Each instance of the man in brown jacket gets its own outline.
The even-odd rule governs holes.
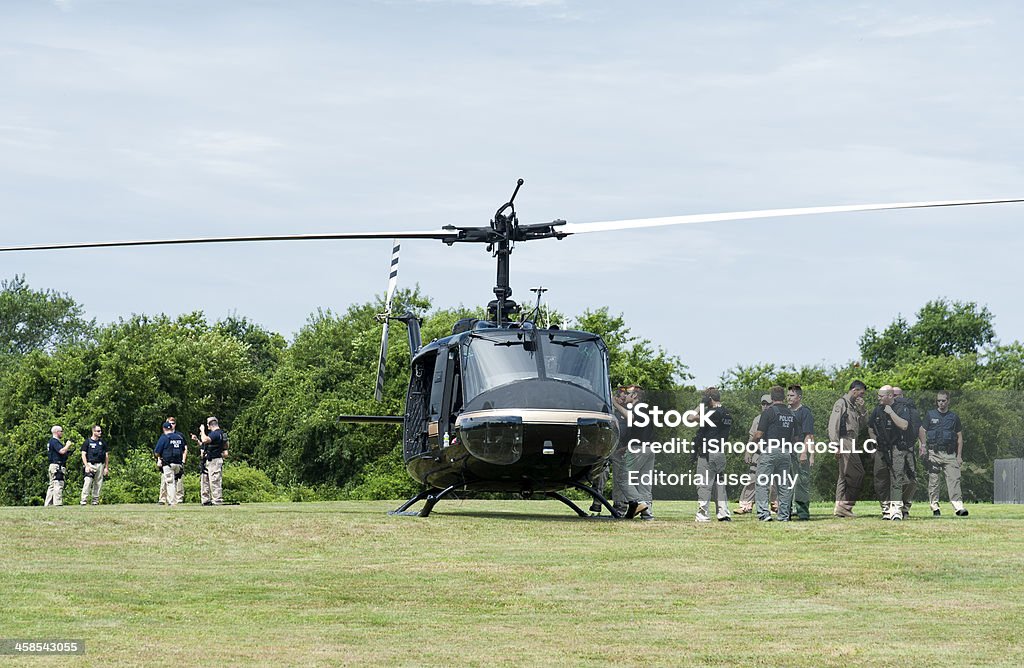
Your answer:
[[[864,477],[864,469],[859,453],[855,452],[856,438],[862,426],[866,421],[866,410],[863,397],[866,392],[866,386],[861,380],[855,380],[851,384],[848,392],[835,402],[828,423],[828,434],[831,441],[839,444],[838,463],[838,474],[834,514],[838,517],[854,517],[852,509],[859,497]]]

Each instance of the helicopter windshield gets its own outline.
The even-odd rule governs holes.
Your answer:
[[[598,337],[574,332],[553,332],[521,330],[502,330],[474,333],[464,341],[462,351],[462,369],[466,403],[482,393],[500,386],[531,379],[545,379],[566,382],[582,388],[596,395],[606,402],[610,402],[609,389],[603,345]]]

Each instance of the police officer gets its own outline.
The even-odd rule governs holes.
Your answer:
[[[745,485],[741,492],[738,502],[738,507],[736,514],[744,514],[752,512],[754,506],[757,471],[757,465],[760,453],[747,451],[744,455],[744,461],[749,467],[750,482]],[[753,419],[748,434],[749,442],[755,442],[754,438],[760,418],[760,412]],[[771,403],[770,394],[761,395],[760,405],[762,413]],[[772,494],[772,504],[777,506],[776,491],[773,485]]]
[[[184,437],[174,429],[174,424],[166,420],[162,425],[163,432],[154,449],[162,469],[162,476],[168,505],[172,507],[183,500],[183,476],[184,466],[187,456],[187,447]]]
[[[712,426],[703,425],[697,430],[694,440],[694,453],[696,457],[696,473],[700,480],[698,487],[698,507],[695,522],[710,522],[708,513],[710,498],[714,496],[717,520],[722,521],[731,521],[725,485],[719,477],[725,475],[726,457],[722,444],[728,440],[733,420],[731,415],[721,402],[720,392],[713,386],[704,391],[702,402]],[[717,441],[717,447],[711,447],[710,441]]]
[[[63,505],[63,490],[67,472],[66,463],[68,455],[73,446],[72,441],[68,440],[64,445],[61,441],[63,431],[61,426],[55,424],[51,429],[51,437],[48,442],[48,478],[49,482],[45,499],[44,506],[52,505],[57,506]]]
[[[200,441],[205,451],[205,480],[201,480],[201,494],[203,505],[222,505],[222,473],[224,460],[228,455],[228,444],[226,436],[219,426],[219,422],[216,417],[210,416],[205,424],[200,426]]]
[[[848,392],[836,401],[831,412],[828,425],[828,433],[830,441],[839,445],[838,462],[838,473],[834,514],[838,517],[855,517],[852,509],[859,497],[864,476],[864,469],[859,454],[856,450],[856,439],[862,424],[867,420],[863,397],[866,392],[866,386],[861,380],[854,380],[851,384]]]
[[[949,500],[955,511],[957,516],[968,516],[968,510],[963,506],[960,481],[962,460],[963,440],[962,426],[959,416],[949,409],[949,393],[944,391],[938,393],[936,397],[937,408],[928,411],[923,426],[926,433],[927,450],[921,449],[922,456],[927,456],[926,467],[929,473],[928,488],[929,501],[934,516],[940,516],[939,501],[939,477],[941,473],[945,478]]]
[[[810,447],[814,442],[814,415],[808,407],[802,404],[802,389],[800,385],[794,384],[787,387],[787,402],[797,421],[795,440],[800,442],[792,455],[791,468],[797,475],[794,492],[794,504],[797,520],[810,520],[809,512],[811,469],[814,462],[814,454]]]
[[[605,494],[605,489],[610,470],[611,462],[609,458],[595,467],[591,473],[590,480],[591,487],[603,495]],[[603,507],[600,501],[594,499],[590,507],[591,516],[599,516]]]
[[[781,386],[776,385],[771,388],[770,395],[772,403],[761,415],[754,437],[755,441],[764,438],[765,442],[757,465],[757,484],[755,490],[756,511],[759,521],[772,521],[769,503],[769,486],[774,482],[778,485],[779,505],[776,517],[778,521],[789,521],[791,512],[792,488],[789,478],[791,474],[791,456],[797,427],[795,415],[784,402],[785,393]]]
[[[79,505],[86,505],[92,491],[92,505],[98,505],[103,481],[109,470],[109,455],[107,442],[102,439],[102,428],[96,424],[92,429],[91,435],[82,445],[81,454],[84,470],[84,482]]]
[[[926,441],[926,433],[922,426],[921,416],[915,403],[905,396],[900,386],[893,386],[894,405],[905,406],[910,423],[910,427],[903,432],[908,454],[905,460],[905,481],[902,496],[902,507],[903,519],[908,519],[917,487],[917,461],[918,443],[923,448]]]
[[[904,404],[896,405],[892,386],[885,385],[878,390],[878,402],[868,419],[868,436],[876,442],[875,463],[875,487],[882,503],[883,519],[890,520],[903,520],[902,497],[905,482],[905,470],[907,454],[907,444],[903,433],[910,428],[909,414]]]
[[[158,455],[154,451],[154,456],[157,461],[157,470],[161,472],[158,502],[161,506],[167,503],[167,488],[165,478],[162,474],[163,470],[162,464]],[[172,424],[172,428],[176,429],[176,417],[170,416],[164,421]],[[177,499],[178,503],[183,502],[181,498]]]
[[[610,458],[612,463],[614,507],[629,520],[639,515],[643,519],[654,519],[650,509],[653,502],[651,485],[631,484],[629,476],[633,475],[638,483],[643,473],[653,471],[654,463],[654,454],[648,447],[639,452],[629,452],[629,441],[634,441],[632,448],[639,451],[642,447],[640,443],[652,441],[654,428],[648,423],[646,427],[628,426],[627,415],[632,405],[643,401],[646,396],[642,388],[636,385],[619,388],[613,397],[613,408],[619,421],[620,435],[619,445]]]

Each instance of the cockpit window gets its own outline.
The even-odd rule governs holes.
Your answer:
[[[462,363],[465,397],[467,402],[488,390],[518,381],[541,378],[566,382],[583,388],[599,396],[606,402],[610,400],[603,347],[596,336],[575,333],[520,330],[514,331],[502,330],[475,333],[464,340],[462,347]]]

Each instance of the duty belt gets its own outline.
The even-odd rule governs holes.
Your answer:
[[[956,446],[955,442],[947,445],[943,444],[928,444],[928,449],[936,452],[940,451],[949,454],[953,454],[956,450]]]

